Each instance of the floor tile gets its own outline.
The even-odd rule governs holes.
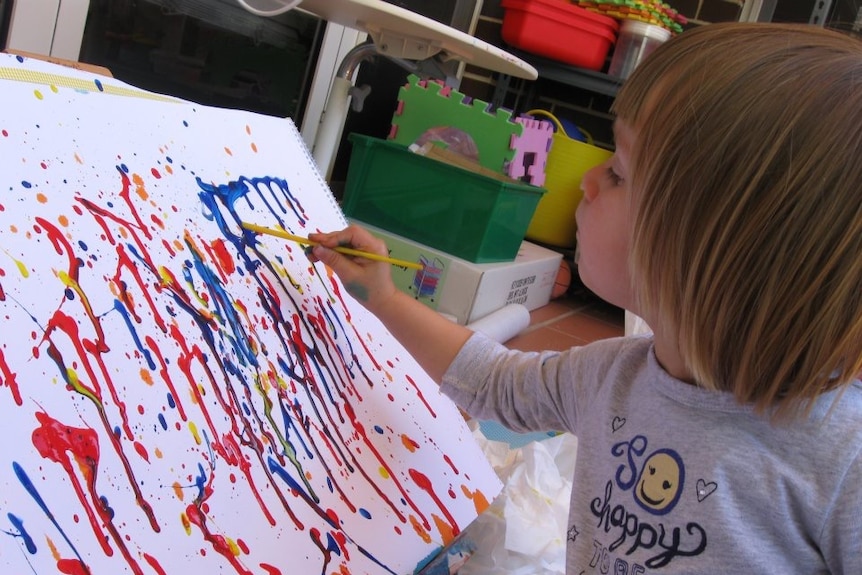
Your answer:
[[[614,324],[593,316],[587,312],[583,312],[564,317],[548,326],[549,329],[570,335],[579,339],[584,343],[588,343],[600,339],[622,336],[624,331],[622,324]]]
[[[581,284],[575,283],[564,297],[554,300],[530,313],[530,325],[520,334],[506,343],[507,347],[525,351],[562,350],[586,344],[599,339],[621,336],[624,332],[624,311],[603,301]]]

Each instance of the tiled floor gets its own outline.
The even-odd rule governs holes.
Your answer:
[[[576,283],[569,290],[565,296],[531,312],[531,323],[523,332],[506,343],[507,348],[527,351],[562,350],[592,342],[598,339],[620,336],[624,334],[624,311],[604,302],[581,285]]]

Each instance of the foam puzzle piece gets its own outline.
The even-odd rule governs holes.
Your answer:
[[[417,75],[411,74],[399,91],[399,100],[393,116],[389,139],[406,146],[411,145],[427,131],[444,127],[453,127],[464,131],[472,138],[478,151],[478,160],[481,165],[503,174],[516,155],[516,151],[511,148],[512,136],[523,136],[524,125],[513,120],[511,111],[500,108],[490,112],[488,103],[478,99],[471,99],[464,94],[434,81],[421,80]]]
[[[510,146],[515,152],[513,159],[506,167],[506,174],[510,177],[535,186],[543,186],[545,179],[545,167],[552,142],[554,131],[553,123],[549,121],[522,116],[514,120],[525,127],[522,136],[512,135]]]

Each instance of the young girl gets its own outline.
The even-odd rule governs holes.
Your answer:
[[[527,353],[512,351],[445,319],[393,286],[387,265],[346,257],[328,248],[344,244],[386,255],[385,244],[359,227],[309,237],[321,243],[310,256],[333,268],[350,292],[384,323],[452,399],[474,417],[497,420],[517,431],[565,429],[580,438],[568,528],[567,573],[713,573],[862,573],[862,387],[854,378],[862,369],[862,42],[809,25],[711,24],[682,34],[658,48],[630,77],[615,100],[615,156],[583,177],[584,198],[576,213],[582,282],[603,298],[646,319],[654,335],[606,340],[564,352]]]

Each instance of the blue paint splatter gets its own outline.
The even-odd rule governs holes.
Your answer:
[[[76,548],[74,544],[69,538],[50,510],[34,485],[24,470],[18,462],[13,462],[12,467],[18,479],[47,517],[55,527],[69,546],[82,565],[86,565],[86,563]]]
[[[10,522],[17,531],[19,533],[4,532],[11,536],[20,537],[23,541],[27,550],[30,554],[34,554],[38,551],[34,541],[24,527],[23,520],[8,512],[7,516]]]

